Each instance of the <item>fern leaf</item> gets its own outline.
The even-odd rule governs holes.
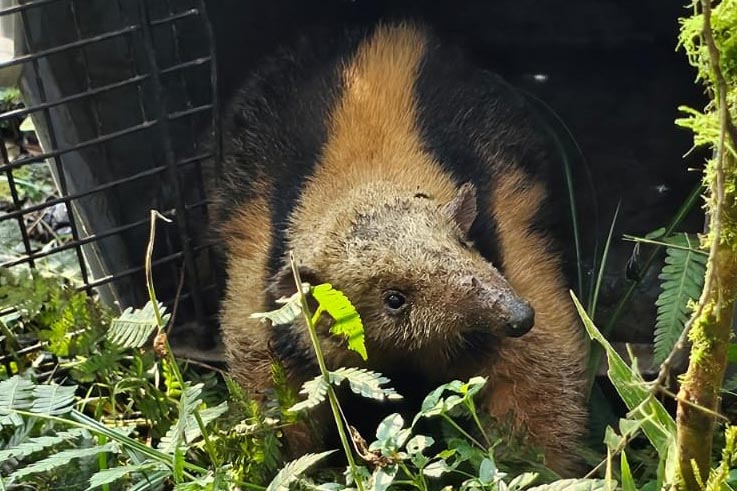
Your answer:
[[[295,293],[289,299],[281,308],[267,312],[256,312],[250,315],[251,319],[259,319],[263,320],[267,319],[271,321],[271,326],[287,326],[293,324],[302,312],[302,308],[299,303],[299,295]]]
[[[662,363],[674,347],[690,315],[689,302],[696,299],[700,296],[703,285],[707,256],[698,250],[699,242],[695,236],[686,234],[679,234],[665,240],[673,247],[667,247],[665,263],[659,276],[662,291],[656,302],[658,312],[655,333],[655,363]]]
[[[312,295],[319,303],[321,308],[325,310],[335,321],[331,329],[332,334],[345,336],[348,343],[348,348],[359,353],[363,360],[367,360],[367,355],[364,337],[364,329],[360,316],[355,308],[346,296],[340,291],[333,288],[331,284],[326,283],[317,286],[312,289]]]
[[[307,395],[307,399],[296,404],[289,408],[288,411],[292,412],[296,412],[314,407],[321,403],[325,399],[328,388],[328,384],[321,374],[316,377],[304,383],[302,388],[299,393],[302,394]]]
[[[77,386],[64,386],[53,383],[46,385],[39,385],[35,386],[33,395],[34,399],[31,412],[42,415],[51,416],[58,416],[70,412],[73,408]]]
[[[86,491],[94,489],[103,485],[108,484],[128,476],[134,473],[145,473],[165,470],[167,467],[160,463],[150,462],[144,462],[139,464],[122,466],[101,470],[90,477],[89,486]]]
[[[153,303],[150,300],[143,308],[134,310],[132,307],[127,308],[118,318],[112,320],[110,328],[107,334],[107,338],[112,342],[124,348],[139,348],[143,346],[154,331],[159,328],[154,309]],[[158,305],[161,312],[164,325],[168,322],[171,314],[166,314],[165,308],[162,303]]]
[[[119,447],[114,441],[103,445],[85,448],[68,449],[51,455],[43,459],[18,470],[9,476],[12,479],[20,479],[26,476],[36,473],[47,472],[63,466],[69,464],[71,460],[85,458],[97,455],[101,453],[115,453],[119,452]]]
[[[187,428],[197,425],[194,413],[202,402],[200,395],[202,391],[203,384],[192,385],[186,384],[182,395],[179,399],[179,418],[168,430],[159,443],[158,449],[172,455],[183,439],[188,442],[187,435]],[[190,435],[194,434],[190,429]]]
[[[0,462],[6,461],[11,458],[21,459],[30,455],[79,438],[90,434],[84,429],[75,428],[67,431],[63,431],[59,432],[54,435],[41,436],[32,438],[13,447],[0,450]]]
[[[358,368],[340,368],[330,373],[330,378],[332,383],[339,386],[344,380],[348,380],[351,390],[355,393],[364,397],[381,401],[385,399],[396,400],[402,399],[402,396],[396,392],[393,388],[381,386],[391,381],[389,379],[380,374],[366,369]]]
[[[35,384],[29,379],[17,375],[0,382],[0,427],[8,425],[19,426],[22,424],[22,417],[13,411],[18,410],[29,410],[33,403],[33,391]]]
[[[336,451],[334,450],[315,454],[306,454],[301,457],[286,464],[277,474],[265,490],[267,491],[288,491],[290,483],[294,481],[309,468],[327,456]]]

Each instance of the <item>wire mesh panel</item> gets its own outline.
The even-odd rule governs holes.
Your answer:
[[[33,0],[2,7],[0,19],[13,21],[16,56],[0,64],[0,71],[20,66],[20,87],[25,105],[0,114],[0,122],[30,116],[40,143],[39,148],[12,156],[3,144],[0,171],[7,181],[12,201],[0,214],[0,230],[17,237],[17,246],[2,253],[0,265],[14,269],[51,268],[63,263],[65,273],[77,279],[80,289],[97,289],[104,298],[121,306],[141,305],[147,300],[143,267],[148,234],[149,209],[157,209],[174,221],[158,228],[152,271],[161,300],[171,303],[178,297],[178,320],[208,326],[216,309],[215,258],[205,234],[207,218],[204,163],[219,160],[218,115],[212,30],[202,0]],[[59,193],[41,202],[25,199],[20,191],[18,174],[49,165]],[[50,212],[62,215],[67,232],[44,244],[36,238],[38,221]]]

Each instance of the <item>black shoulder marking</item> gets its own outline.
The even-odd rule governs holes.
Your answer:
[[[327,37],[302,39],[295,48],[283,50],[263,64],[261,69],[250,77],[231,103],[226,123],[224,160],[219,202],[219,221],[226,221],[239,205],[264,192],[270,193],[268,201],[272,210],[273,236],[268,276],[273,276],[278,270],[284,252],[284,243],[287,220],[300,195],[305,180],[313,171],[327,137],[327,126],[329,115],[341,90],[340,64],[354,50],[359,36],[355,34],[331,35]]]
[[[532,177],[547,183],[551,181],[551,172],[562,171],[551,164],[551,153],[554,148],[525,98],[500,77],[473,64],[458,47],[442,45],[438,40],[430,38],[415,88],[417,98],[419,123],[426,148],[437,158],[443,168],[452,174],[458,184],[471,180],[477,186],[480,212],[470,234],[482,254],[489,260],[503,269],[497,244],[494,219],[489,213],[495,173],[500,168],[488,165],[480,150],[502,162],[519,166]],[[536,226],[545,227],[551,215],[546,213],[536,221]]]

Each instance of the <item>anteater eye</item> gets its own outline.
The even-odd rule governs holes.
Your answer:
[[[391,290],[384,293],[384,301],[385,305],[390,312],[391,313],[396,313],[406,305],[406,300],[403,294],[397,291]]]

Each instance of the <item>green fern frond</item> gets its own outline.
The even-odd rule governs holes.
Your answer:
[[[6,380],[0,381],[0,427],[10,425],[19,427],[22,423],[22,418],[14,411],[19,410],[29,410],[33,404],[33,392],[35,385],[32,381],[26,378],[17,375]]]
[[[90,477],[89,486],[85,491],[89,491],[96,488],[116,481],[135,473],[147,473],[166,470],[166,466],[160,463],[147,461],[139,464],[121,466],[107,469],[101,470]]]
[[[268,312],[252,313],[249,318],[272,321],[271,322],[273,326],[281,326],[293,324],[302,312],[299,293],[296,293],[287,298],[279,298],[276,302],[284,305],[278,309]],[[305,284],[305,289],[309,288],[309,285]]]
[[[66,431],[61,431],[53,435],[34,437],[13,447],[0,450],[0,462],[6,461],[11,458],[20,459],[44,450],[50,449],[61,444],[76,440],[82,437],[89,438],[89,433],[83,429],[76,428]]]
[[[393,388],[381,386],[391,381],[379,373],[365,369],[353,368],[340,368],[330,373],[331,382],[336,385],[340,385],[346,379],[349,383],[350,387],[353,392],[364,397],[381,401],[385,399],[394,400],[402,399],[402,396],[396,392]]]
[[[332,334],[345,336],[348,343],[348,348],[359,353],[363,360],[367,360],[367,354],[365,345],[363,325],[359,314],[348,298],[340,291],[333,288],[331,284],[326,283],[314,287],[312,290],[312,295],[318,302],[321,308],[325,310],[335,321],[330,330]]]
[[[68,413],[72,410],[75,400],[75,393],[78,386],[64,386],[53,383],[46,385],[39,385],[35,386],[33,394],[34,400],[30,410],[35,414],[49,416],[57,416]]]
[[[20,469],[9,475],[10,479],[21,479],[29,475],[37,473],[47,472],[69,464],[71,460],[91,457],[103,453],[119,453],[119,448],[116,442],[111,442],[104,445],[82,448],[68,449],[51,455],[41,460]]]
[[[143,346],[155,330],[159,328],[153,304],[150,300],[142,309],[127,308],[120,316],[112,321],[107,337],[110,341],[122,347],[129,348],[139,348]],[[165,308],[162,303],[158,305],[161,312],[164,325],[168,322],[171,316],[165,313]]]
[[[289,485],[308,469],[321,460],[336,451],[332,450],[316,454],[306,454],[297,459],[286,464],[278,473],[267,487],[265,491],[289,491]]]
[[[182,442],[191,443],[201,436],[201,430],[195,414],[198,407],[202,402],[200,398],[203,384],[187,385],[180,398],[179,413],[179,419],[169,429],[159,444],[158,449],[166,453],[172,454]],[[205,427],[229,410],[226,401],[216,406],[207,408],[199,412],[200,419]]]
[[[689,302],[699,298],[703,285],[707,256],[699,249],[699,242],[697,237],[684,233],[665,239],[671,246],[666,248],[666,254],[665,263],[659,276],[662,290],[656,302],[658,312],[655,330],[655,363],[662,363],[674,347],[682,332],[690,314]]]
[[[314,407],[324,401],[328,390],[328,384],[322,375],[318,375],[317,377],[304,383],[302,388],[299,393],[307,396],[307,399],[295,404],[287,410],[291,412],[297,412]]]

